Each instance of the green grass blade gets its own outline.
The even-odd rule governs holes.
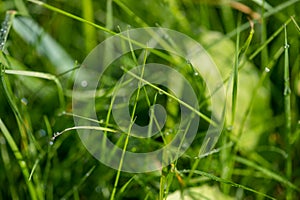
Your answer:
[[[74,127],[66,128],[66,129],[60,132],[55,133],[52,138],[52,140],[54,140],[58,137],[65,133],[66,132],[74,130],[84,129],[89,130],[87,129],[92,130],[97,130],[109,132],[116,133],[117,131],[113,129],[103,127],[95,126],[76,126]]]
[[[261,172],[266,176],[267,176],[272,179],[277,181],[290,188],[297,191],[300,191],[300,188],[292,183],[290,181],[283,177],[279,175],[281,173],[275,172],[274,172],[266,168],[259,166],[259,164],[257,164],[247,159],[237,156],[236,155],[235,160],[238,162],[253,168]]]
[[[119,0],[113,0],[114,4],[115,3],[121,8],[131,17],[142,27],[148,27],[150,26],[139,17],[129,8],[124,3]]]
[[[7,182],[10,191],[11,197],[13,200],[17,200],[19,199],[19,195],[18,195],[15,182],[14,177],[10,172],[11,172],[12,166],[7,148],[5,139],[1,134],[0,137],[0,150],[3,163],[4,173],[8,174],[7,175],[8,183]]]
[[[296,21],[293,15],[291,18],[299,33],[300,33],[300,27]]]
[[[132,127],[135,121],[135,117],[136,113],[137,105],[141,90],[142,85],[142,81],[140,80],[139,79],[138,86],[135,102],[134,103],[132,112],[131,117],[130,124],[129,124],[127,136],[126,136],[124,145],[120,161],[116,177],[113,190],[111,195],[110,200],[113,200],[115,197],[116,191],[118,184],[120,175],[123,165],[124,157],[126,152],[127,146],[129,142],[129,138],[131,130]],[[147,51],[145,51],[144,56],[144,60],[142,70],[140,76],[141,80],[143,78],[144,74],[144,70],[146,62],[147,56]]]
[[[95,28],[91,26],[86,23],[84,23],[83,26],[85,38],[85,45],[86,53],[88,54],[97,44],[97,40],[96,35]],[[83,19],[84,19],[91,22],[92,23],[94,23],[94,15],[93,4],[92,0],[81,0],[83,12]]]
[[[122,187],[119,191],[118,194],[118,196],[122,195],[130,184],[135,178],[135,176],[134,176],[128,180]]]
[[[261,28],[262,26],[261,35],[261,41],[262,45],[266,41],[268,36],[267,35],[267,26],[266,19],[263,17],[261,19]],[[267,65],[269,56],[268,48],[264,48],[261,53],[261,58],[260,56],[261,62],[261,68],[263,68]],[[265,9],[265,5],[264,7],[265,1],[266,0],[263,0],[262,11],[262,17],[263,15],[264,17]]]
[[[292,131],[291,126],[292,122],[291,107],[291,90],[290,86],[289,57],[289,53],[288,48],[289,50],[289,45],[287,39],[287,31],[285,26],[284,30],[285,36],[284,49],[284,75],[283,73],[284,79],[284,103],[285,123],[285,140],[287,152],[289,156],[288,155],[286,166],[286,175],[288,180],[291,180],[292,176],[292,162],[291,153],[292,155],[291,146],[291,139]],[[287,199],[292,199],[292,192],[288,186],[287,189]]]
[[[110,198],[110,200],[114,200],[115,198],[116,193],[118,184],[119,182],[120,177],[123,165],[123,163],[127,147],[127,146],[129,142],[129,138],[132,126],[133,126],[134,122],[133,117],[135,113],[133,111],[132,116],[132,120],[133,120],[129,126],[127,135],[125,139],[124,145],[122,153],[120,160],[119,166],[117,172],[117,174],[115,180],[114,185]]]
[[[29,182],[29,170],[27,164],[24,159],[19,149],[10,133],[3,122],[1,118],[0,121],[0,129],[5,138],[13,152],[16,159],[17,160],[20,167],[25,180],[27,186],[30,194],[31,199],[36,200],[38,199],[37,194],[37,193],[33,184],[30,180]]]
[[[17,121],[20,133],[21,136],[24,141],[22,141],[22,145],[23,144],[25,149],[29,148],[28,147],[27,141],[28,139],[27,135],[29,135],[36,148],[37,149],[42,152],[43,152],[43,150],[37,142],[30,128],[25,122],[17,105],[11,88],[10,83],[7,77],[6,78],[6,74],[3,74],[4,68],[3,64],[2,66],[1,64],[2,69],[1,70],[1,75],[2,73],[1,79],[4,91],[4,95],[5,94],[7,99],[14,114]]]
[[[300,1],[300,0],[288,0],[290,1],[285,1],[281,4],[280,4],[276,7],[275,7],[267,12],[265,13],[264,17],[268,17],[270,16],[278,13],[282,10],[288,7],[293,5],[294,4],[295,4]]]
[[[18,11],[19,14],[20,12],[20,14],[25,16],[29,16],[29,12],[23,0],[14,0],[14,3]]]
[[[113,0],[108,0],[106,4],[106,28],[110,30],[113,28],[113,10],[112,6]]]
[[[58,96],[62,111],[65,107],[65,102],[64,98],[63,89],[61,84],[57,77],[51,74],[39,72],[30,71],[20,70],[3,70],[5,74],[17,75],[33,77],[38,78],[49,80],[53,81],[56,85],[57,86]]]
[[[72,194],[76,193],[76,192],[85,181],[86,183],[86,181],[90,176],[95,169],[96,167],[95,165],[91,167],[88,172],[85,173],[85,174],[76,185],[73,186],[72,189],[71,189],[60,199],[69,199]]]
[[[255,193],[264,197],[266,197],[270,199],[274,200],[276,199],[270,196],[253,189],[240,184],[235,183],[229,180],[220,178],[214,175],[203,171],[195,170],[194,173],[199,175],[204,176],[210,179],[221,183],[230,185],[230,186],[239,188]],[[182,170],[181,173],[189,173],[190,170]]]
[[[243,130],[244,132],[244,127],[246,123],[246,121],[254,104],[256,96],[259,90],[263,85],[263,84],[265,81],[269,76],[271,71],[272,71],[273,67],[280,57],[284,51],[284,48],[279,48],[274,55],[274,56],[270,62],[268,64],[264,70],[262,75],[258,83],[254,89],[252,95],[251,94],[251,99],[248,106],[244,116],[241,121],[241,125],[239,130],[238,132],[238,136],[242,135]]]
[[[249,56],[250,61],[251,60],[255,58],[265,47],[267,47],[268,44],[272,41],[284,30],[285,26],[286,26],[291,22],[291,18],[287,20],[284,24],[285,25],[283,25],[268,38],[260,47],[256,49],[256,51]]]
[[[0,50],[2,51],[4,50],[4,46],[6,43],[8,36],[9,35],[13,20],[16,14],[16,11],[10,10],[12,11],[7,11],[6,14],[4,22],[2,23],[0,35]]]
[[[123,67],[122,68],[123,70],[130,75],[139,80],[150,86],[155,89],[160,93],[164,94],[169,97],[173,99],[184,106],[189,109],[209,123],[216,127],[217,126],[218,126],[216,122],[215,122],[211,119],[199,111],[194,109],[193,106],[190,105],[186,103],[169,93],[158,87],[144,79],[129,71]]]
[[[240,32],[238,27],[237,38],[236,36],[235,60],[233,67],[233,71],[232,76],[233,76],[232,81],[233,81],[232,92],[232,111],[231,109],[232,115],[231,122],[231,126],[233,126],[235,120],[236,106],[238,87],[238,76],[239,60],[240,36]],[[239,17],[239,22],[241,19],[241,17]],[[240,23],[240,21],[238,24],[239,27]]]
[[[61,14],[76,20],[90,25],[103,31],[109,33],[113,35],[117,34],[116,33],[104,27],[87,20],[86,20],[82,18],[65,11],[50,5],[40,1],[34,0],[28,0],[28,1],[33,3],[44,7],[48,9]]]

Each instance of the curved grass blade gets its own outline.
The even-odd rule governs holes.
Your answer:
[[[20,151],[10,133],[1,119],[0,120],[0,129],[5,138],[13,152],[16,159],[17,160],[22,172],[25,179],[25,181],[29,191],[31,199],[36,200],[38,199],[37,193],[33,184],[30,180],[29,182],[29,170],[27,164],[24,159]]]
[[[63,89],[60,82],[57,77],[51,74],[39,72],[30,71],[20,70],[3,70],[5,74],[19,75],[24,76],[34,77],[48,80],[52,80],[57,86],[58,93],[59,99],[60,105],[61,103],[61,108],[64,109],[65,105],[64,95],[63,93]]]
[[[212,180],[222,183],[227,184],[234,187],[241,188],[243,189],[257,194],[268,198],[273,200],[277,200],[276,199],[266,194],[265,194],[253,189],[240,184],[235,183],[226,179],[223,179],[218,177],[214,175],[203,171],[195,170],[194,173],[199,175],[204,176]],[[182,170],[181,173],[190,173],[190,170]]]
[[[85,129],[96,130],[104,131],[109,132],[115,133],[118,131],[109,128],[94,126],[77,126],[69,128],[68,128],[60,132],[54,134],[54,137],[53,135],[52,140],[54,140],[59,136],[65,133],[66,132],[73,130]]]

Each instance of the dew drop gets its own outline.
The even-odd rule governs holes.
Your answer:
[[[199,73],[197,72],[194,73],[195,76],[199,76]]]
[[[289,44],[285,44],[284,47],[286,49],[290,48],[289,47]]]
[[[290,88],[286,88],[284,91],[284,96],[289,95],[291,92]]]
[[[84,81],[81,81],[81,86],[85,88],[86,87],[88,86],[88,82],[86,80],[82,80]]]
[[[101,187],[99,186],[98,185],[95,189],[96,194],[97,193],[101,193]]]
[[[55,143],[52,141],[50,141],[49,144],[51,146]]]
[[[40,129],[39,132],[40,137],[46,136],[46,131],[44,129]]]
[[[28,101],[24,96],[21,100],[22,104],[23,103],[26,107],[28,103]]]
[[[270,69],[267,67],[265,67],[265,71],[266,73],[270,72]]]

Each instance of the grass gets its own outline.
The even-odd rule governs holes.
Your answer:
[[[300,97],[300,15],[300,0],[275,1],[217,1],[194,0],[138,1],[131,0],[85,1],[47,1],[47,4],[37,0],[15,0],[0,2],[2,28],[0,32],[1,62],[0,111],[0,198],[5,199],[112,199],[183,199],[187,196],[197,199],[297,199],[300,195],[299,147],[300,143],[299,107]],[[184,33],[202,45],[219,68],[226,93],[226,100],[220,103],[221,117],[211,116],[211,98],[217,91],[208,92],[204,80],[187,59],[175,55],[171,52],[148,48],[146,44],[130,39],[130,35],[123,35],[123,46],[130,45],[130,51],[113,62],[103,75],[95,93],[95,107],[98,119],[93,119],[84,113],[73,113],[72,97],[86,99],[94,96],[88,91],[80,95],[72,92],[76,74],[88,53],[100,42],[123,31],[150,26],[164,27]],[[191,111],[191,118],[197,116],[201,117],[194,141],[183,155],[157,171],[141,173],[131,173],[122,171],[127,151],[136,152],[148,152],[164,147],[174,139],[181,118],[180,105]],[[196,93],[199,103],[199,110],[184,101],[167,88],[148,82],[144,77],[144,70],[149,63],[160,63],[170,66],[180,72],[189,82]],[[110,161],[116,158],[117,147],[123,150],[115,170],[96,160],[86,149],[77,134],[77,130],[99,131],[117,146],[108,153],[104,146],[109,140],[102,140],[102,152]],[[125,128],[119,127],[113,116],[114,106],[124,107],[129,105],[119,102],[116,93],[117,87],[128,87],[134,79],[139,86],[129,99],[130,120],[123,118],[131,123]],[[203,141],[209,125],[218,127],[223,120],[225,124],[216,145],[208,151],[203,150],[210,141]],[[148,138],[137,138],[132,131],[134,124],[150,126],[146,134],[150,135],[153,127],[159,129],[159,134]],[[159,104],[165,107],[167,116],[165,126],[161,127],[152,104]],[[181,147],[185,145],[183,139],[169,154],[163,155],[163,161],[181,153]],[[160,44],[168,49],[178,45],[173,41],[164,40]],[[178,84],[178,94],[184,95],[185,90],[180,87],[180,81],[174,83],[171,78],[167,84]],[[143,70],[138,74],[131,71],[137,65],[141,65]],[[92,125],[80,126],[75,124],[73,118]],[[120,78],[125,72],[130,78],[125,81]],[[187,122],[187,128],[181,131],[184,135],[190,130]],[[134,46],[140,46],[142,50],[134,50]],[[152,165],[155,161],[143,165]],[[112,48],[107,46],[107,52]]]

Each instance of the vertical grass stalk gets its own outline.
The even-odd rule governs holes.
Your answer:
[[[95,47],[97,43],[96,34],[95,28],[86,23],[83,23],[83,26],[85,38],[85,45],[86,53],[88,53]],[[82,0],[83,18],[84,19],[91,22],[92,23],[94,23],[94,16],[93,5],[92,0]]]
[[[285,39],[284,46],[285,49],[284,54],[284,103],[285,123],[285,136],[286,150],[288,154],[288,156],[286,164],[286,176],[288,180],[291,180],[292,174],[292,162],[291,147],[290,140],[292,132],[291,131],[291,92],[290,83],[289,62],[289,52],[288,50],[289,46],[287,40],[287,32],[286,27],[285,25],[284,32]],[[287,195],[287,199],[292,199],[292,192],[291,188],[287,186]]]

